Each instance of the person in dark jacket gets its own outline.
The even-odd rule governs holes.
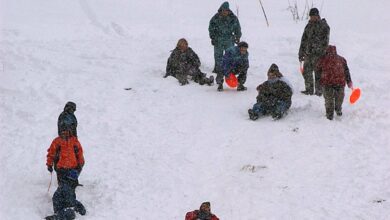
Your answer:
[[[306,95],[311,95],[315,94],[321,96],[323,91],[321,86],[319,82],[321,77],[319,73],[315,70],[316,64],[319,58],[325,54],[327,47],[329,43],[329,39],[330,29],[325,19],[321,19],[319,12],[317,8],[312,8],[309,13],[310,19],[304,30],[302,37],[300,46],[299,51],[299,61],[304,62],[303,71],[303,76],[305,84],[305,90],[301,92]],[[314,72],[314,85],[313,82],[313,70]]]
[[[200,207],[199,210],[196,210],[186,213],[185,220],[219,220],[219,218],[215,215],[211,213],[210,202],[203,202]]]
[[[243,91],[247,89],[244,85],[246,81],[247,75],[247,71],[249,67],[249,62],[248,58],[249,54],[247,50],[248,49],[248,45],[245,41],[238,43],[238,45],[232,47],[227,50],[223,57],[222,64],[222,72],[218,73],[217,76],[216,81],[218,85],[218,91],[223,91],[223,84],[224,76],[228,78],[231,72],[235,75],[238,75],[238,84],[237,91]]]
[[[58,126],[58,135],[60,136],[63,130],[70,130],[72,136],[77,137],[77,119],[74,113],[76,110],[76,105],[74,102],[68,101],[70,102],[67,102],[64,108],[64,111],[59,115],[57,124]]]
[[[248,113],[251,120],[257,120],[260,116],[270,114],[274,120],[279,119],[283,117],[283,116],[291,106],[292,89],[285,81],[280,78],[283,76],[279,71],[277,64],[272,64],[267,74],[268,76],[268,80],[261,84],[257,88],[258,91],[257,102],[253,107],[253,108],[248,110]]]
[[[353,85],[351,78],[349,69],[346,61],[344,57],[338,55],[337,51],[335,46],[329,45],[326,52],[324,56],[320,58],[317,64],[317,72],[321,74],[320,84],[324,87],[324,92],[326,115],[327,119],[333,120],[334,110],[338,116],[342,116],[342,105],[344,98],[344,88],[346,84],[352,89]]]
[[[201,63],[199,58],[197,54],[193,51],[191,47],[188,47],[188,43],[186,39],[183,38],[178,41],[176,48],[172,52],[167,62],[166,73],[165,78],[170,75],[178,79],[179,83],[182,85],[188,84],[188,80],[187,77],[190,76],[197,83],[201,85],[207,84],[208,85],[212,85],[215,77],[211,76],[207,79],[206,74],[201,72],[200,67]]]
[[[63,184],[59,185],[52,198],[53,203],[54,215],[48,216],[44,219],[49,220],[71,220],[75,219],[75,211],[81,215],[86,215],[86,210],[83,204],[76,199],[75,189],[78,185],[78,174],[76,170],[70,170],[66,176],[66,180]]]
[[[211,43],[214,47],[214,57],[215,63],[213,72],[216,73],[222,71],[221,66],[222,59],[223,55],[226,50],[234,45],[234,43],[239,43],[242,34],[240,25],[239,21],[237,17],[229,8],[229,2],[224,2],[220,7],[215,15],[211,19],[209,23],[209,34],[211,41]]]

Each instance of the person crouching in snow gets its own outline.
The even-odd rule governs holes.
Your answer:
[[[336,47],[332,45],[329,45],[326,51],[326,54],[320,58],[316,66],[317,70],[321,75],[320,83],[324,88],[324,92],[326,115],[327,119],[333,120],[334,110],[338,116],[342,116],[342,105],[344,98],[344,88],[347,82],[348,87],[352,89],[353,85],[348,67],[347,62],[344,57],[338,55],[337,52]]]
[[[46,163],[48,171],[51,172],[53,171],[53,165],[55,172],[56,170],[58,183],[60,185],[67,180],[66,176],[70,170],[77,170],[79,175],[84,165],[83,149],[77,137],[71,135],[71,130],[63,130],[59,136],[53,140],[48,150]]]
[[[215,215],[211,213],[210,202],[203,202],[201,205],[199,210],[196,210],[186,213],[185,220],[219,220],[219,218]]]
[[[185,85],[189,83],[187,77],[187,76],[191,76],[192,80],[201,85],[207,84],[212,86],[214,79],[213,75],[207,78],[205,73],[202,73],[199,68],[201,64],[200,60],[197,54],[193,51],[191,47],[188,47],[188,43],[186,39],[183,38],[178,41],[176,48],[172,52],[170,56],[167,61],[166,74],[164,78],[168,77],[170,75],[178,79],[178,80],[181,85]]]
[[[69,170],[64,176],[62,183],[58,187],[54,194],[52,199],[53,203],[54,215],[48,216],[44,219],[49,220],[71,220],[75,219],[75,211],[81,215],[86,215],[86,210],[83,204],[76,199],[75,189],[78,185],[78,172],[75,170]]]
[[[224,76],[229,78],[229,74],[232,73],[235,75],[238,75],[238,84],[237,91],[244,91],[248,89],[243,85],[246,81],[247,77],[247,71],[249,67],[249,62],[248,58],[249,54],[247,50],[249,45],[243,41],[237,44],[239,45],[228,48],[225,53],[222,60],[222,68],[221,66],[222,71],[217,72],[216,83],[219,85],[217,89],[219,91],[223,91],[223,84]]]
[[[258,94],[257,99],[257,103],[253,107],[253,108],[248,110],[249,116],[251,120],[255,120],[259,118],[259,116],[264,115],[270,114],[273,119],[279,119],[283,117],[283,116],[291,106],[292,89],[285,80],[282,79],[283,75],[279,71],[277,64],[272,64],[268,71],[268,80],[261,84],[257,88]]]

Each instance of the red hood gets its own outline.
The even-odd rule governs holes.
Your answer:
[[[333,55],[337,55],[337,53],[336,46],[330,45],[329,45],[326,51],[326,54]]]

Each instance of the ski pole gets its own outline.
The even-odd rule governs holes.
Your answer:
[[[259,2],[261,6],[262,10],[266,20],[267,26],[268,28],[269,26],[269,25],[267,17],[265,11],[263,7],[263,5],[261,1],[262,0],[259,0]]]
[[[52,183],[52,173],[51,171],[51,176],[50,181],[47,192],[48,194]]]

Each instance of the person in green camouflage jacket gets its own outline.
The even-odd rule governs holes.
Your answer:
[[[185,85],[189,83],[187,78],[191,75],[192,80],[201,85],[207,84],[212,86],[214,79],[213,75],[207,78],[205,73],[202,73],[199,67],[200,67],[201,63],[199,58],[197,54],[193,51],[191,47],[188,47],[188,43],[186,39],[183,38],[178,41],[176,48],[172,52],[167,62],[166,70],[166,74],[164,77],[172,76],[178,79],[178,80],[181,85]]]
[[[211,39],[211,43],[214,47],[214,57],[215,63],[213,72],[217,73],[222,71],[221,62],[222,64],[222,58],[225,50],[231,47],[236,43],[240,42],[241,35],[242,35],[239,21],[237,17],[229,8],[229,2],[224,2],[220,7],[217,12],[211,19],[209,23],[209,35]]]
[[[315,87],[315,95],[321,96],[323,91],[321,86],[319,82],[321,76],[315,69],[316,64],[319,58],[324,55],[328,46],[329,42],[329,37],[330,29],[325,19],[321,19],[319,12],[317,8],[312,8],[309,13],[310,19],[304,30],[302,37],[300,46],[299,51],[299,61],[302,62],[304,61],[303,72],[303,76],[305,83],[305,90],[300,92],[306,95],[313,95]],[[315,83],[313,85],[313,70],[314,72],[314,79]]]

